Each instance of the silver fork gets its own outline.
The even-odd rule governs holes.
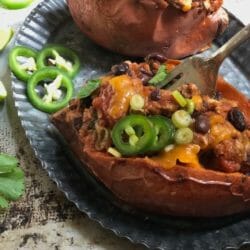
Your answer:
[[[191,57],[186,59],[172,71],[170,73],[166,80],[160,84],[160,87],[165,87],[170,90],[174,90],[186,83],[193,83],[197,85],[200,90],[202,94],[213,96],[215,92],[216,82],[218,75],[219,68],[221,64],[228,55],[237,47],[246,40],[250,38],[250,23],[228,41],[220,48],[209,58],[195,57]]]

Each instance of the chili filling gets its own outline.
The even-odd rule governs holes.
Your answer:
[[[93,112],[95,113],[95,125],[108,131],[105,137],[106,142],[100,142],[104,147],[96,149],[116,157],[147,157],[148,160],[159,163],[163,167],[168,169],[178,165],[185,167],[195,167],[200,169],[212,167],[219,171],[228,172],[248,172],[250,153],[250,101],[232,87],[229,87],[221,78],[218,82],[219,99],[201,95],[199,89],[192,83],[185,84],[173,92],[158,86],[175,66],[178,62],[169,60],[163,63],[157,60],[150,66],[149,62],[138,63],[125,62],[126,70],[120,74],[114,71],[114,67],[109,75],[100,78],[93,88],[94,92],[91,97],[91,107],[85,109],[84,113],[91,117]],[[96,138],[102,138],[94,128],[88,129],[87,119],[80,129],[84,135],[93,135],[93,145]],[[146,82],[141,73],[141,68],[150,77]],[[150,58],[151,64],[154,59]]]

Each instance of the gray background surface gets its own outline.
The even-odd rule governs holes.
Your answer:
[[[0,214],[0,249],[91,249],[95,250],[104,249],[144,249],[143,247],[133,245],[126,240],[120,239],[102,228],[77,210],[74,205],[67,201],[62,193],[58,191],[54,183],[50,180],[45,171],[41,168],[34,155],[25,137],[14,108],[13,103],[10,86],[10,75],[7,69],[6,56],[12,44],[0,55],[0,78],[5,84],[9,94],[6,102],[0,105],[0,151],[17,155],[25,172],[26,178],[26,194],[20,201],[12,204],[9,210],[4,213]],[[8,11],[0,8],[0,26],[12,26],[17,31],[26,16],[30,11],[39,1],[36,1],[30,8],[16,11]],[[248,0],[225,0],[225,6],[245,23],[249,23],[250,18],[249,11],[250,4]]]

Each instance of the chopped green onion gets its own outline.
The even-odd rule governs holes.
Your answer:
[[[139,111],[143,109],[145,104],[144,98],[140,95],[138,94],[134,94],[136,95],[133,95],[130,101],[130,105],[132,110],[137,111]]]
[[[149,84],[153,85],[157,85],[164,81],[167,78],[168,74],[167,70],[166,65],[165,66],[164,64],[160,66],[157,72],[153,78],[149,80]]]
[[[189,114],[193,114],[193,113],[195,109],[195,104],[193,100],[189,99],[187,99],[187,104],[186,109]]]
[[[192,118],[188,112],[184,110],[179,110],[175,112],[172,116],[172,121],[175,127],[180,128],[188,127],[190,126],[192,122]]]
[[[133,127],[129,126],[125,128],[125,132],[126,132],[128,136],[131,136],[136,134],[135,129],[134,131]]]
[[[134,134],[130,136],[129,139],[129,144],[133,146],[137,145],[136,144],[139,140],[139,138]]]
[[[107,151],[107,152],[117,158],[120,158],[122,156],[120,152],[115,149],[116,148],[109,147]]]
[[[193,131],[189,128],[181,128],[177,130],[175,134],[175,140],[176,144],[188,144],[192,142],[193,140],[193,135],[194,137]]]
[[[181,107],[185,107],[187,105],[187,101],[185,97],[177,90],[176,90],[172,92],[172,96],[174,97],[176,101]]]
[[[169,152],[174,149],[175,145],[171,144],[167,146],[164,148],[165,153],[166,152]]]

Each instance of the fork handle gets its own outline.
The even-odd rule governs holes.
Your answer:
[[[232,51],[245,41],[250,38],[250,24],[247,25],[237,33],[228,41],[221,47],[215,52],[211,58],[218,66],[223,62],[226,57],[230,55]]]

